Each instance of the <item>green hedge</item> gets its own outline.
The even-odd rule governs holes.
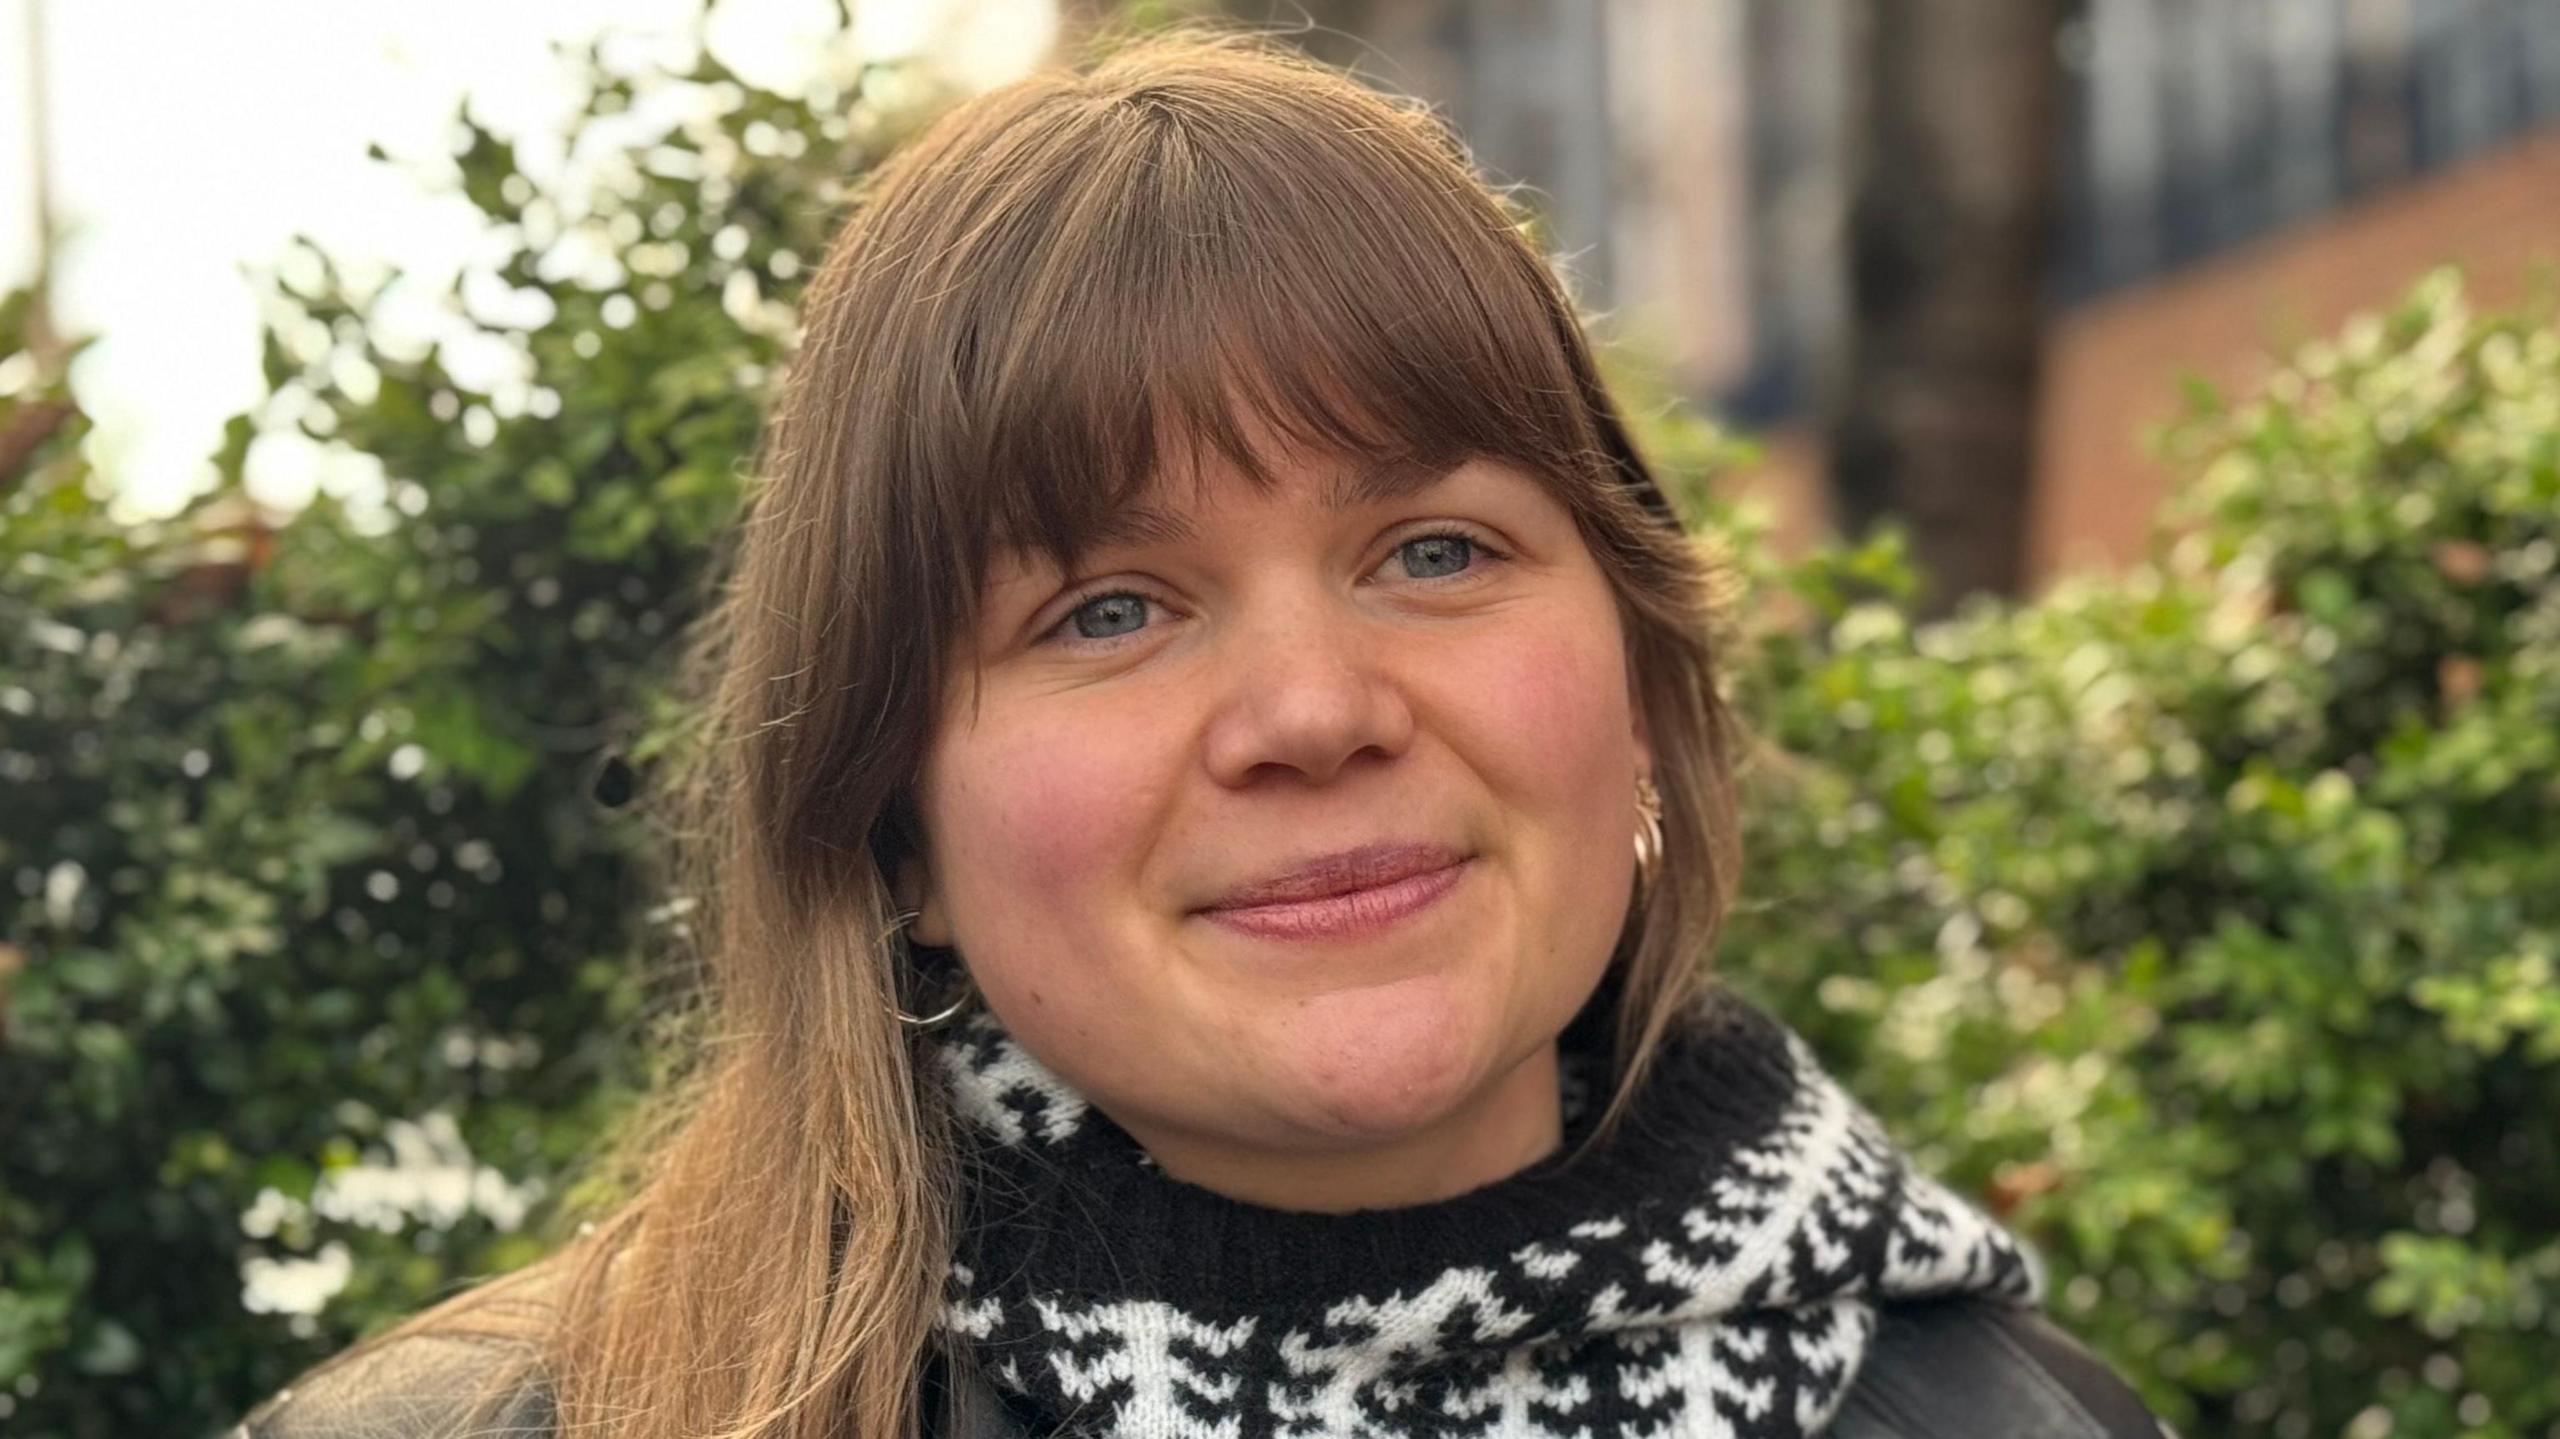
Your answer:
[[[523,328],[489,332],[522,356],[530,383],[473,391],[449,371],[447,350],[401,351],[371,321],[385,299],[306,252],[266,351],[272,411],[314,440],[379,463],[381,502],[329,494],[272,527],[242,497],[248,419],[219,457],[226,487],[177,520],[129,529],[112,523],[69,425],[0,504],[0,937],[19,951],[0,1050],[0,1431],[34,1437],[208,1433],[352,1337],[474,1275],[541,1253],[573,1160],[645,1076],[630,1036],[647,1012],[649,934],[683,917],[642,887],[640,825],[617,807],[673,727],[657,703],[713,537],[729,527],[795,277],[818,255],[845,187],[896,134],[872,105],[766,95],[708,64],[647,90],[692,107],[665,139],[626,148],[645,82],[598,73],[581,130],[596,161],[587,184],[536,191],[507,141],[467,122],[451,182],[516,248],[499,269]],[[563,276],[543,256],[577,236],[603,261]],[[3,400],[13,414],[61,393],[54,384]]]
[[[598,76],[582,141],[591,179],[534,183],[503,139],[469,127],[452,183],[524,249],[505,264],[531,387],[467,391],[443,362],[381,341],[371,294],[318,262],[269,350],[278,415],[382,465],[387,507],[321,500],[270,531],[240,508],[245,421],[222,457],[231,491],[159,526],[112,524],[66,426],[0,508],[0,1139],[0,1430],[37,1437],[212,1432],[305,1365],[468,1276],[517,1264],[550,1242],[575,1157],[645,1075],[643,953],[681,915],[639,880],[646,835],[614,805],[680,730],[658,699],[711,542],[726,527],[793,295],[857,177],[931,99],[888,68],[804,99],[767,95],[708,64],[668,81]],[[1896,604],[1910,579],[1891,540],[1782,565],[1705,489],[1731,447],[1696,417],[1657,408],[1645,430],[1693,515],[1738,539],[1760,625],[1738,654],[1737,696],[1776,749],[1752,768],[1751,869],[1723,968],[1789,1016],[1927,1161],[2017,1224],[2050,1258],[2058,1310],[2192,1434],[2552,1434],[2560,1423],[2560,1124],[2560,728],[2560,336],[2545,318],[2474,318],[2440,278],[2397,311],[2299,355],[2260,400],[2201,409],[2179,438],[2191,510],[2152,566],[1917,628]],[[616,135],[643,96],[695,104],[664,140]],[[613,262],[564,275],[539,258],[565,230]],[[0,425],[60,390],[43,377],[0,401]],[[0,349],[19,349],[17,307],[0,310]]]
[[[2396,310],[2301,351],[2247,404],[2202,398],[2172,447],[2194,477],[2153,565],[1919,628],[1862,582],[1898,574],[1886,547],[1820,559],[1786,581],[1820,617],[1759,644],[1744,679],[1748,707],[1793,762],[1766,766],[1754,800],[1749,899],[1723,963],[1792,1016],[1951,1178],[2008,1210],[2054,1259],[2058,1313],[2139,1377],[2156,1406],[2199,1433],[2547,1435],[2560,1426],[2560,716],[2560,330],[2537,318],[2472,316],[2452,274],[2437,274]]]

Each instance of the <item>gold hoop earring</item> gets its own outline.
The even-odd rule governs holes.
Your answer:
[[[1663,800],[1660,791],[1650,776],[1640,775],[1636,782],[1640,823],[1634,838],[1634,850],[1640,886],[1650,887],[1657,871],[1664,851]]]
[[[974,980],[964,985],[961,996],[944,1009],[930,1016],[918,1016],[907,1014],[893,999],[885,1008],[902,1025],[919,1029],[928,1029],[943,1023],[959,1013],[975,996]],[[904,911],[899,914],[888,929],[882,932],[883,941],[897,933],[920,915],[920,911]]]

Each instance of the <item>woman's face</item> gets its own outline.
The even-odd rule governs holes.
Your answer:
[[[983,666],[973,714],[966,656],[919,781],[925,862],[898,877],[921,943],[957,947],[994,1014],[1021,1044],[1120,1124],[1178,1178],[1287,1207],[1346,1208],[1473,1188],[1539,1157],[1555,1143],[1554,1039],[1596,986],[1629,911],[1636,777],[1651,770],[1611,589],[1567,510],[1524,470],[1478,458],[1403,498],[1329,507],[1328,483],[1355,477],[1349,462],[1278,464],[1285,483],[1266,498],[1233,471],[1211,470],[1195,504],[1188,484],[1159,488],[1169,518],[1188,533],[1113,544],[1091,554],[1073,587],[1043,559],[999,556],[974,641]],[[1419,868],[1425,872],[1348,898],[1217,910],[1258,882],[1333,891]],[[1384,868],[1326,867],[1325,858],[1374,846],[1401,846]]]

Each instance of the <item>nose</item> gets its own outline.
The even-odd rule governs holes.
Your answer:
[[[1268,772],[1293,772],[1307,783],[1324,784],[1359,757],[1392,758],[1410,746],[1415,721],[1394,669],[1399,652],[1394,637],[1341,598],[1310,595],[1270,605],[1256,619],[1230,627],[1228,652],[1217,667],[1222,688],[1205,739],[1207,765],[1218,782],[1235,788],[1250,784]]]

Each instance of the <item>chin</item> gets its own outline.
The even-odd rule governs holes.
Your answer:
[[[1493,1079],[1506,1047],[1497,1027],[1501,1007],[1486,994],[1453,988],[1446,975],[1429,975],[1382,986],[1333,992],[1295,1004],[1270,1036],[1272,1085],[1285,1090],[1306,1126],[1337,1138],[1375,1142],[1425,1130],[1459,1112]]]

